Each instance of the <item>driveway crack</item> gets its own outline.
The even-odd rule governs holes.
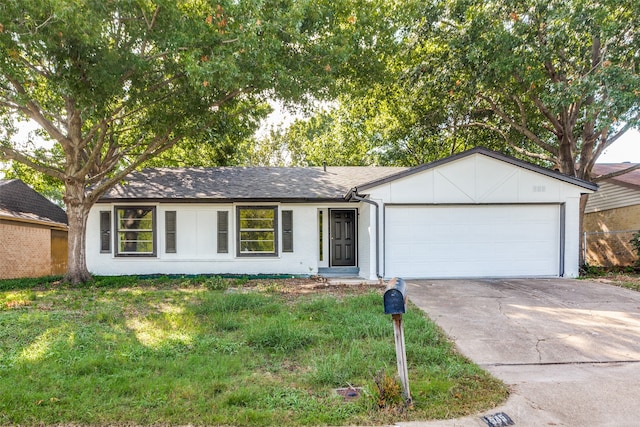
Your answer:
[[[540,348],[540,345],[541,343],[546,341],[546,339],[544,339],[538,338],[535,347],[536,351],[538,355],[538,363],[542,363],[542,352]]]

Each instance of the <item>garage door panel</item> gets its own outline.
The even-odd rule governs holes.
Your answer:
[[[556,205],[487,205],[459,206],[399,206],[387,207],[385,211],[385,274],[389,277],[491,277],[524,276],[559,276],[560,240],[560,207]]]

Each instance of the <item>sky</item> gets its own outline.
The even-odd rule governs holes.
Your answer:
[[[633,129],[631,129],[624,134],[619,140],[614,143],[601,155],[597,161],[597,163],[619,163],[623,162],[640,163],[640,131]]]
[[[597,161],[597,163],[619,163],[623,162],[640,163],[640,130],[632,129],[625,133],[622,137],[606,150],[604,152]],[[300,118],[301,114],[293,114],[284,110],[280,105],[274,105],[274,111],[257,134],[259,135],[268,133],[268,126],[289,126],[296,118]],[[17,140],[25,140],[29,132],[35,129],[35,124],[31,123],[22,125]],[[46,146],[51,144],[43,141],[39,143]]]

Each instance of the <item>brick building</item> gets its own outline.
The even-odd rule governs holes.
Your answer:
[[[586,243],[586,261],[589,265],[604,266],[627,266],[637,263],[638,257],[633,247],[629,242],[635,232],[640,230],[640,168],[632,171],[600,182],[599,190],[595,193],[590,195],[585,211],[584,224],[583,229],[585,233],[583,237]],[[614,164],[596,164],[593,171],[594,176],[606,175],[632,167],[632,163],[616,163]]]
[[[11,180],[0,180],[0,279],[47,276],[62,274],[66,271],[67,261],[67,217],[65,211],[32,189],[23,182],[17,179]]]

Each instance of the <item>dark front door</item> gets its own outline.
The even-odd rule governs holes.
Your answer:
[[[355,222],[356,212],[353,210],[330,210],[331,228],[331,266],[356,266],[356,249]]]

